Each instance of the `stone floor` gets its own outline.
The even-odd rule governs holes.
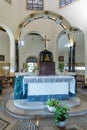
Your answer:
[[[65,126],[67,127],[64,128],[60,128],[56,125],[52,126],[45,126],[41,128],[40,126],[39,130],[62,130],[60,129],[67,130],[85,130],[80,126],[78,126],[78,125],[74,123],[71,123]]]
[[[29,102],[26,100],[13,100],[13,94],[11,94],[11,95],[7,102],[6,103],[6,110],[5,108],[6,112],[7,112],[13,116],[15,117],[24,118],[24,117],[27,118],[35,118],[35,116],[45,117],[49,116],[53,116],[54,113],[50,113],[47,108],[46,102]],[[78,111],[79,114],[83,114],[83,107],[82,109],[83,105],[84,104],[81,104],[80,98],[76,97],[72,97],[74,98],[70,98],[69,100],[65,100],[61,101],[62,103],[63,104],[67,106],[69,108],[70,112],[70,116],[74,115],[73,116],[77,114]],[[84,108],[84,110],[87,106],[87,104]],[[78,110],[77,108],[78,106]]]
[[[50,113],[47,108],[46,103],[41,102],[35,103],[30,103],[24,100],[18,101],[15,100],[14,102],[13,97],[13,93],[12,93],[9,98],[7,102],[6,103],[6,107],[5,111],[9,114],[14,117],[21,118],[27,118],[25,119],[29,118],[32,119],[30,118],[35,118],[37,116],[44,117],[53,116],[53,113]],[[74,116],[83,115],[87,113],[87,105],[86,100],[82,99],[85,97],[81,94],[84,94],[86,97],[86,92],[87,90],[80,88],[78,89],[78,93],[76,97],[70,98],[69,100],[65,100],[61,102],[66,105],[67,105],[70,111],[70,116]]]
[[[19,114],[16,114],[16,110],[15,113],[11,112],[7,111],[7,106],[6,106],[8,101],[12,100],[12,96],[14,95],[9,95],[13,92],[13,88],[7,88],[7,89],[5,88],[3,92],[0,96],[0,112],[2,116],[1,115],[0,120],[2,117],[5,121],[4,125],[5,124],[7,123],[5,122],[8,122],[8,126],[3,129],[4,130],[50,130],[48,129],[52,130],[56,130],[56,129],[58,130],[58,128],[56,128],[53,118],[53,117],[46,116],[48,117],[45,118],[39,117],[40,125],[39,129],[36,128],[36,123],[37,119],[32,119],[32,115],[27,118],[25,117],[27,116],[19,116],[21,114],[17,113]],[[67,128],[66,130],[87,130],[87,89],[78,88],[77,92],[77,96],[80,98],[80,105],[79,105],[76,107],[70,109],[70,112],[71,114],[69,118]],[[74,125],[73,128],[74,129],[68,129],[69,125],[71,127],[72,123]],[[11,105],[13,104],[9,104],[10,107],[12,107]],[[27,114],[29,114],[28,111]],[[12,116],[14,115],[16,115],[16,116]],[[12,109],[14,109],[13,107]],[[18,118],[17,116],[17,115],[18,115]],[[36,117],[38,117],[37,115]],[[13,123],[13,127],[12,125]],[[24,112],[25,114],[25,111]],[[12,113],[12,115],[11,114]]]

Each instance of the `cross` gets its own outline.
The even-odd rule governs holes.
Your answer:
[[[44,37],[42,40],[43,42],[44,40],[45,46],[45,50],[46,48],[46,41],[50,41],[50,40],[46,38],[46,36],[45,34],[45,39]]]

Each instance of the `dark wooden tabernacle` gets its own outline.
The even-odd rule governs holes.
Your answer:
[[[39,60],[39,75],[55,75],[55,62],[53,62],[53,56],[52,52],[51,52],[46,49],[44,50],[41,52],[40,51]]]

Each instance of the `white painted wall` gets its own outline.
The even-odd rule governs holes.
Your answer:
[[[55,12],[60,14],[64,17],[74,26],[81,28],[83,31],[86,27],[87,29],[87,16],[85,12],[87,12],[87,6],[86,8],[87,2],[87,0],[79,0],[70,4],[65,7],[61,8],[59,8],[59,2],[56,0],[50,0],[50,3],[49,0],[44,0],[44,10],[47,10]],[[0,22],[1,22],[9,26],[14,34],[16,38],[16,33],[18,25],[19,25],[21,21],[22,22],[24,18],[28,16],[29,14],[33,12],[34,14],[34,11],[26,10],[26,1],[24,0],[20,1],[22,0],[13,0],[11,1],[11,5],[10,5],[3,0],[4,1],[0,2]]]
[[[22,45],[19,45],[19,51],[20,49],[19,53],[20,51],[19,56],[20,57],[19,62],[20,65],[19,68],[21,72],[21,69],[23,69],[23,63],[26,63],[26,59],[30,56],[34,56],[38,58],[39,60],[39,54],[44,48],[44,43],[41,39],[43,38],[41,36],[37,36],[33,35],[32,36],[26,35],[23,39],[24,43],[23,47]]]
[[[75,62],[78,63],[85,63],[85,58],[84,55],[85,57],[84,52],[85,48],[84,47],[84,37],[83,32],[79,31],[76,31],[75,34],[76,40],[75,55]],[[68,61],[68,48],[66,47],[65,49],[65,45],[68,43],[68,39],[66,34],[61,34],[58,41],[57,45],[58,49],[58,56],[64,56],[64,61],[67,65]]]
[[[0,61],[1,64],[1,62],[5,63],[8,62],[6,63],[10,63],[10,41],[8,36],[6,32],[0,31],[0,55],[4,55],[5,57],[5,61]]]
[[[87,14],[86,16],[87,8],[87,0],[79,0],[62,8],[59,8],[59,1],[55,0],[50,0],[50,3],[49,0],[44,0],[44,10],[47,10],[55,12],[62,15],[64,17],[71,23],[71,25],[79,28],[83,31],[85,38],[85,50],[87,50],[87,44],[86,46],[87,40],[87,34],[86,36],[87,28]],[[0,25],[3,24],[7,26],[12,32],[13,36],[14,34],[14,39],[18,38],[17,37],[17,34],[18,26],[24,19],[26,17],[31,13],[33,12],[34,14],[34,11],[32,11],[26,10],[26,1],[24,0],[13,0],[11,1],[11,5],[7,3],[4,0],[0,2]],[[37,31],[38,29],[42,32],[40,33],[47,35],[48,38],[51,39],[48,47],[54,54],[54,59],[56,59],[56,52],[55,54],[56,46],[56,39],[61,29],[62,28],[57,29],[57,24],[55,27],[55,23],[52,23],[51,26],[45,25],[48,24],[50,25],[50,22],[42,25],[42,27],[39,23],[41,22],[37,22],[37,25],[35,22],[35,26],[33,22],[33,24],[34,25],[29,28],[24,29],[28,31],[24,31],[24,36],[30,29],[30,31],[33,30]],[[13,54],[10,54],[12,59],[13,57],[14,59],[14,55],[13,53],[15,48],[12,45],[11,52]],[[87,60],[87,55],[85,51],[85,63]],[[11,58],[10,61],[13,61]]]

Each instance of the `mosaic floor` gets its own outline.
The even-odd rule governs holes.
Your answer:
[[[10,115],[9,114],[5,112],[6,106],[5,108],[6,103],[9,98],[11,93],[13,92],[13,88],[8,87],[10,88],[5,89],[7,88],[4,89],[2,94],[0,94],[0,130],[58,130],[58,129],[55,124],[53,118],[45,117],[47,118],[39,118],[40,123],[40,127],[38,128],[36,125],[37,119],[34,119],[30,120],[32,119],[19,118],[15,118]],[[66,130],[87,130],[87,105],[86,107],[87,101],[87,93],[86,95],[87,89],[81,90],[79,88],[78,93],[78,94],[81,99],[81,104],[82,104],[84,105],[80,105],[82,106],[78,108],[78,107],[73,110],[74,111],[78,110],[79,108],[79,112],[83,107],[83,114],[80,115],[79,116],[77,111],[77,115],[71,116],[69,118]],[[83,93],[81,92],[82,90],[83,92]],[[70,126],[72,125],[73,127]],[[51,123],[51,127],[50,125]]]
[[[0,111],[0,130],[11,130],[17,122],[15,119],[9,117],[9,116],[2,112],[2,114]]]
[[[0,119],[0,125],[1,129],[5,129],[9,124],[9,123],[1,118]]]

